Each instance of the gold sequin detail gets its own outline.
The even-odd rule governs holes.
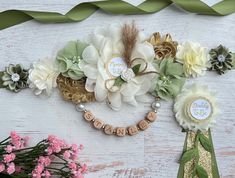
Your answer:
[[[84,79],[76,81],[71,79],[72,78],[68,78],[61,75],[59,75],[57,79],[57,81],[58,87],[62,96],[65,100],[73,102],[75,104],[89,102],[95,101],[94,93],[92,92],[88,92],[85,88],[85,81]]]
[[[200,165],[205,169],[208,174],[208,178],[213,178],[212,173],[212,166],[211,153],[206,151],[201,145],[199,142],[198,146],[199,152],[199,165]],[[195,162],[196,161],[192,160],[188,162],[187,162],[184,167],[184,178],[192,178],[192,172]],[[194,145],[196,134],[195,132],[190,132],[192,131],[188,132],[187,143],[187,150],[188,150],[194,146]],[[209,137],[209,136],[208,132],[207,132],[203,134],[207,137]],[[198,178],[198,176],[195,176],[195,178]]]

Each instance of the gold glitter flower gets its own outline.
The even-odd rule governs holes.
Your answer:
[[[155,58],[158,59],[163,59],[167,56],[170,56],[174,58],[176,54],[177,48],[177,44],[179,44],[175,41],[172,41],[172,38],[170,34],[167,34],[163,36],[161,36],[159,32],[155,33],[150,37],[150,38],[149,42],[153,45],[155,53]]]

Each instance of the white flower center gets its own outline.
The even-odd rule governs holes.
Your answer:
[[[16,82],[20,80],[20,78],[19,74],[15,73],[14,72],[11,76],[11,80],[14,82]]]
[[[124,81],[128,82],[129,81],[135,77],[135,74],[131,68],[127,68],[126,70],[122,71],[121,77]]]
[[[121,72],[127,69],[127,66],[123,58],[119,57],[115,57],[113,58],[109,61],[109,62],[107,66],[108,73],[112,75],[113,77],[117,77],[121,75],[123,73]]]
[[[198,121],[202,121],[207,119],[211,116],[212,112],[212,108],[211,103],[206,99],[202,98],[198,98],[194,100],[193,100],[190,105],[189,108],[189,113],[192,117]]]
[[[217,59],[219,60],[217,61],[224,62],[225,60],[225,56],[223,55],[218,55]]]

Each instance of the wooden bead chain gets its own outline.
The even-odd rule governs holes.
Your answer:
[[[106,135],[115,135],[119,137],[123,137],[127,135],[133,136],[134,135],[135,135],[141,131],[143,131],[149,128],[150,123],[154,122],[156,120],[157,116],[157,111],[160,107],[161,106],[159,102],[158,101],[154,101],[152,105],[153,110],[152,110],[147,113],[145,118],[139,121],[136,125],[132,125],[127,127],[113,127],[112,125],[106,124],[101,120],[95,117],[91,111],[86,110],[84,105],[82,104],[80,104],[76,105],[76,110],[80,112],[83,112],[83,116],[85,120],[85,121],[90,122],[93,127],[98,130],[102,130]]]

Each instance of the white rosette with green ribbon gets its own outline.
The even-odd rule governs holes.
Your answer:
[[[183,129],[187,134],[185,141],[183,153],[180,160],[180,166],[178,174],[178,178],[192,178],[196,177],[203,178],[219,178],[219,174],[216,161],[212,140],[210,128],[215,124],[216,118],[218,114],[218,110],[216,101],[215,97],[215,93],[210,91],[207,86],[195,85],[195,84],[191,86],[183,89],[181,93],[176,97],[174,107],[175,117],[177,121]]]

